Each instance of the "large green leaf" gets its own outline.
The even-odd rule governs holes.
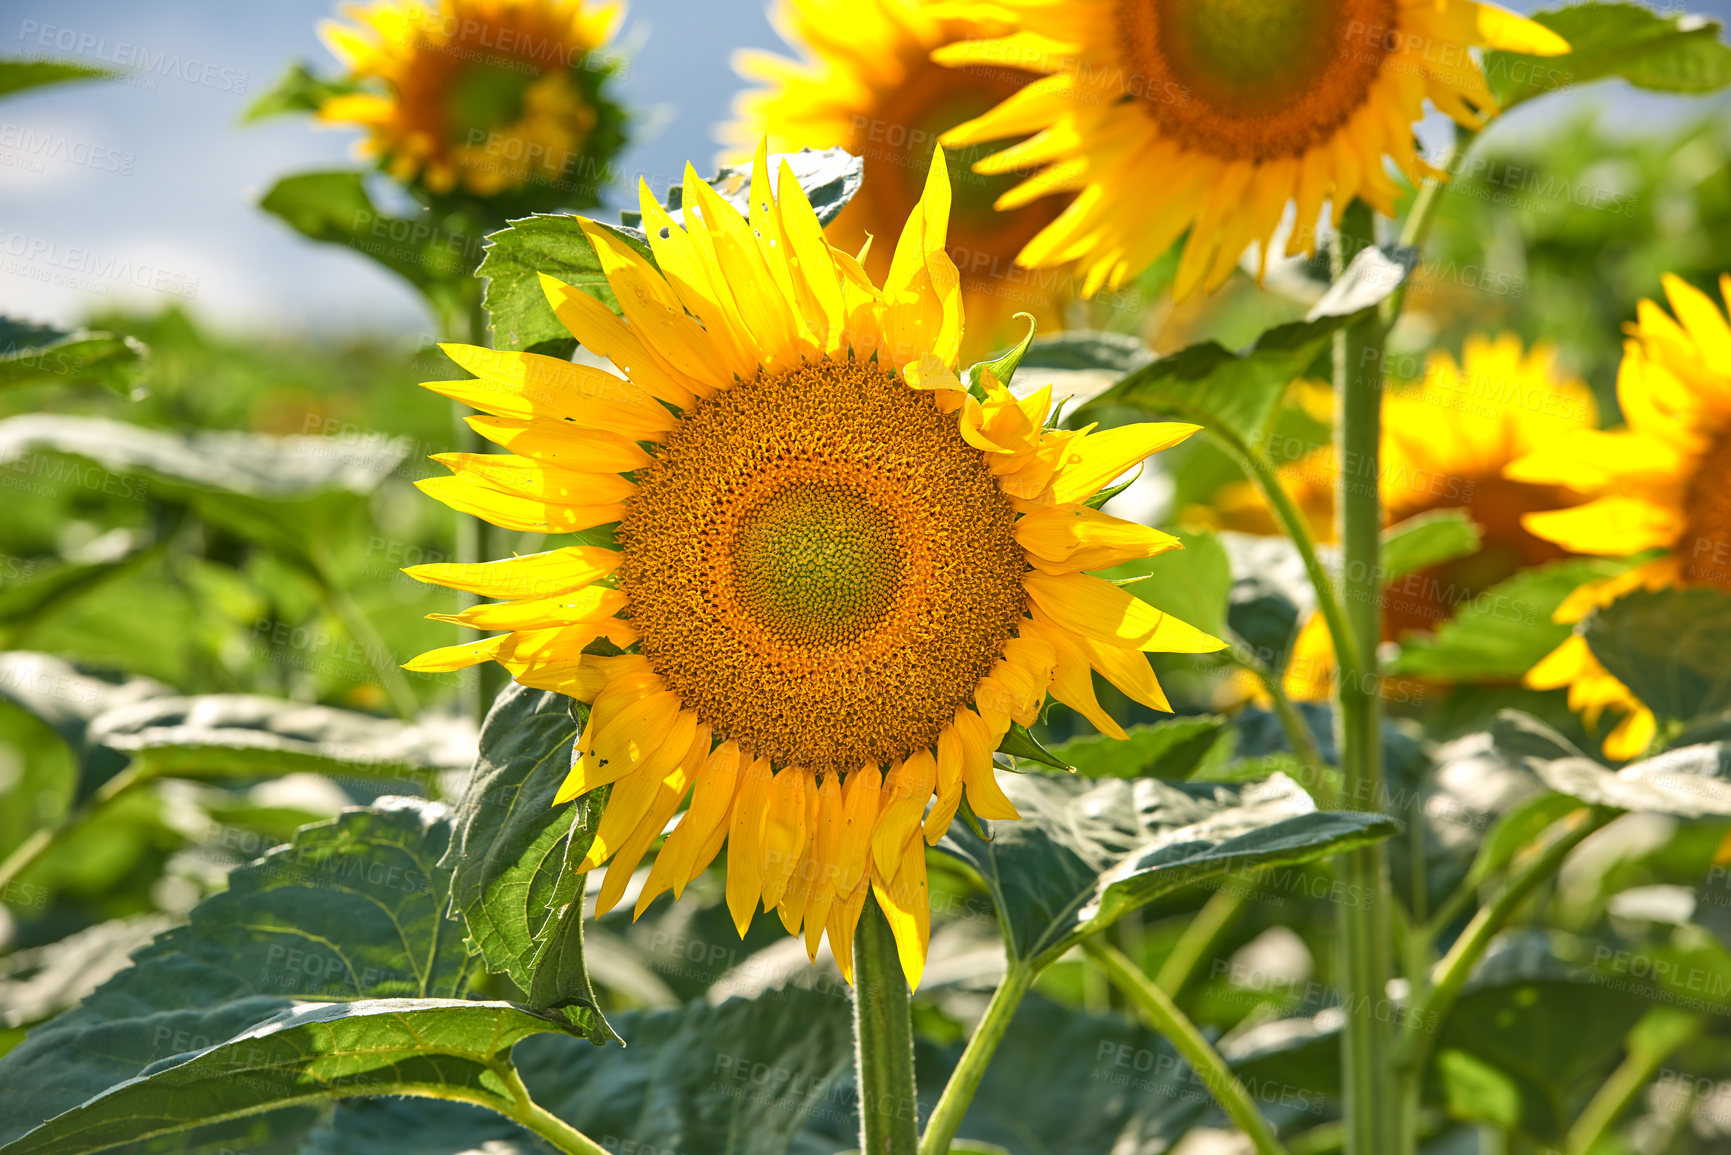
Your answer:
[[[45,381],[72,383],[94,382],[128,395],[138,378],[148,350],[135,339],[104,332],[83,330],[68,332],[0,317],[0,389]]]
[[[1636,591],[1593,613],[1581,626],[1589,647],[1606,669],[1661,718],[1686,721],[1731,708],[1731,595],[1707,588]]]
[[[1587,757],[1566,757],[1550,760],[1528,759],[1528,766],[1553,790],[1592,805],[1631,811],[1655,812],[1683,817],[1731,816],[1731,743],[1718,742],[1671,749],[1654,757],[1632,763],[1614,771]]]
[[[1173,718],[1153,724],[1127,728],[1127,740],[1119,740],[1100,735],[1079,736],[1053,748],[1052,753],[1088,778],[1145,778],[1182,779],[1190,777],[1219,744],[1228,731],[1224,719],[1213,715]]]
[[[585,291],[617,311],[618,306],[593,249],[575,217],[562,214],[534,214],[488,236],[486,252],[476,273],[486,280],[484,299],[497,347],[569,358],[577,343],[548,305],[538,279],[542,272]],[[864,162],[838,148],[771,155],[772,172],[786,159],[822,223],[832,221],[859,187]],[[708,183],[745,215],[749,168],[725,167]],[[623,226],[603,225],[653,263],[653,256],[638,228],[638,214],[626,213]],[[675,184],[663,200],[675,219],[683,221],[681,188]]]
[[[0,420],[0,465],[9,465],[38,453],[54,453],[86,458],[110,474],[94,480],[95,486],[118,495],[143,498],[152,484],[218,490],[257,499],[289,500],[335,489],[360,494],[371,492],[402,460],[401,452],[374,446],[350,446],[311,436],[276,437],[254,433],[197,431],[177,434],[98,417],[51,414],[28,414]]]
[[[1638,87],[1670,92],[1699,93],[1715,91],[1731,83],[1731,50],[1720,41],[1720,24],[1673,9],[1658,11],[1636,3],[1579,3],[1533,14],[1533,19],[1556,32],[1570,43],[1571,51],[1562,56],[1540,57],[1498,51],[1486,52],[1484,68],[1491,91],[1505,108],[1550,91],[1612,77],[1621,77]]]
[[[507,1083],[510,1051],[531,1035],[563,1029],[563,1022],[508,1003],[407,998],[293,1005],[225,1041],[167,1057],[128,1080],[55,1117],[5,1147],[6,1155],[82,1155],[189,1129],[209,1121],[343,1098],[400,1095],[459,1100],[508,1108],[515,1106]]]
[[[557,808],[552,802],[571,766],[577,727],[570,698],[512,684],[497,699],[482,728],[479,757],[454,815],[455,836],[445,863],[453,871],[452,904],[468,928],[469,944],[492,972],[506,974],[537,1006],[564,1009],[574,1024],[597,1044],[617,1038],[598,1009],[582,955],[582,878],[573,870],[588,849],[599,821],[602,799],[595,795]]]
[[[993,895],[1010,956],[1044,966],[1089,934],[1112,924],[1128,912],[1196,882],[1258,867],[1309,862],[1389,836],[1398,826],[1381,815],[1317,812],[1308,795],[1284,774],[1253,784],[1174,783],[1150,779],[1096,781],[1031,774],[1004,781],[1005,790],[1022,815],[1021,821],[996,824],[994,841],[986,842],[960,824],[939,845],[975,868]]]
[[[1233,353],[1214,341],[1194,345],[1149,363],[1081,407],[1080,413],[1117,406],[1156,412],[1222,430],[1251,443],[1260,436],[1286,388],[1327,348],[1335,333],[1372,315],[1379,303],[1403,283],[1410,270],[1410,262],[1368,247],[1357,255],[1345,275],[1313,309],[1306,319],[1268,329],[1243,353]]]
[[[302,830],[292,843],[231,874],[229,889],[194,906],[187,925],[171,930],[137,953],[132,966],[119,972],[76,1008],[39,1027],[0,1062],[0,1142],[182,1053],[210,1048],[290,1009],[293,999],[358,1001],[385,998],[449,999],[462,995],[470,973],[459,931],[444,915],[450,874],[437,865],[451,838],[447,810],[441,805],[398,798],[346,812],[332,821]]]
[[[0,701],[8,702],[48,725],[71,750],[80,774],[79,796],[83,798],[124,766],[128,757],[92,740],[89,731],[95,719],[107,711],[171,695],[173,689],[150,678],[101,676],[52,655],[21,651],[0,653]]]
[[[0,59],[0,97],[35,87],[80,80],[109,78],[118,74],[112,70],[71,61],[37,59]]]
[[[1554,623],[1550,616],[1565,597],[1583,583],[1617,573],[1616,564],[1581,558],[1528,569],[1456,605],[1452,616],[1431,635],[1407,637],[1388,672],[1448,681],[1516,680],[1567,638],[1571,627]]]
[[[309,772],[335,777],[363,777],[425,781],[430,773],[467,767],[472,756],[472,731],[467,739],[460,727],[410,724],[345,710],[253,695],[207,695],[191,697],[158,697],[106,710],[91,721],[87,741],[130,755],[136,771],[154,776],[231,777]]]
[[[465,279],[480,256],[478,238],[459,236],[424,220],[393,217],[378,210],[366,189],[366,174],[352,169],[298,174],[279,179],[259,202],[261,208],[312,240],[352,248],[399,275],[425,293]]]
[[[547,1034],[520,1044],[514,1057],[535,1100],[612,1151],[679,1152],[683,1155],[817,1155],[844,1149],[857,1143],[850,1015],[845,988],[819,992],[790,986],[751,1000],[732,998],[715,1007],[698,1001],[676,1010],[622,1013],[615,1020],[630,1047],[597,1049],[568,1036]],[[422,1105],[372,1101],[344,1105],[309,1155],[369,1155],[381,1149],[425,1155],[453,1155],[478,1149],[509,1155],[542,1150],[512,1123],[460,1108],[438,1110],[423,1118]],[[831,1137],[832,1146],[811,1144],[810,1133]],[[368,1143],[376,1138],[389,1144],[386,1149]]]

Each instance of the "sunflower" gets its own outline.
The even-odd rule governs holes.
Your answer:
[[[1498,108],[1469,49],[1487,47],[1547,55],[1568,51],[1564,40],[1537,24],[1492,5],[1460,0],[996,0],[956,5],[963,11],[1009,15],[1016,20],[1010,35],[941,47],[934,59],[957,66],[1014,66],[1046,74],[987,113],[943,135],[946,147],[1035,134],[975,166],[994,174],[1045,166],[999,200],[1001,209],[1019,208],[1053,192],[1076,193],[1073,203],[1021,251],[1020,262],[1038,268],[1081,262],[1086,296],[1138,273],[1189,229],[1173,289],[1178,298],[1222,283],[1248,244],[1259,243],[1262,262],[1290,201],[1298,206],[1286,251],[1315,252],[1317,218],[1324,199],[1332,200],[1335,223],[1355,197],[1392,217],[1398,190],[1383,166],[1390,159],[1413,182],[1436,172],[1415,153],[1412,129],[1427,99],[1459,123],[1478,129]]]
[[[1582,586],[1557,610],[1556,621],[1570,623],[1636,589],[1707,587],[1731,593],[1731,326],[1711,297],[1669,274],[1662,282],[1675,319],[1650,299],[1641,301],[1625,346],[1616,389],[1627,427],[1612,431],[1578,430],[1555,438],[1515,463],[1509,475],[1534,483],[1571,486],[1593,499],[1572,509],[1525,515],[1524,525],[1541,538],[1578,553],[1625,558],[1661,550],[1616,577]],[[1637,756],[1657,732],[1654,717],[1595,657],[1578,633],[1534,667],[1526,682],[1536,688],[1569,687],[1569,705],[1595,724],[1606,709],[1623,716],[1604,742],[1605,753],[1618,760]],[[1731,276],[1720,277],[1721,296],[1731,303]]]
[[[1565,431],[1593,428],[1597,409],[1588,387],[1557,369],[1555,349],[1540,344],[1527,353],[1516,335],[1491,337],[1469,336],[1460,362],[1440,350],[1427,359],[1424,377],[1411,388],[1390,391],[1384,400],[1379,487],[1388,524],[1438,510],[1460,509],[1483,531],[1479,548],[1470,555],[1395,578],[1385,590],[1382,618],[1385,639],[1432,633],[1454,610],[1520,569],[1562,559],[1572,552],[1527,530],[1521,519],[1530,512],[1557,509],[1585,499],[1567,484],[1508,478],[1508,466]],[[1320,541],[1332,542],[1337,471],[1334,447],[1325,445],[1280,468],[1280,480]],[[1327,700],[1336,668],[1331,640],[1320,616],[1310,618],[1296,640],[1286,682],[1290,695],[1305,700]],[[1192,511],[1190,518],[1216,527],[1255,533],[1280,533],[1258,489],[1244,481],[1222,488],[1211,510]]]
[[[738,73],[767,86],[740,94],[725,139],[737,149],[748,150],[765,134],[775,150],[839,146],[864,160],[864,187],[826,231],[832,243],[855,252],[873,236],[894,236],[921,194],[932,147],[941,133],[990,109],[1033,79],[1033,73],[1005,67],[946,68],[930,61],[934,48],[1001,30],[1002,23],[935,15],[924,0],[781,0],[772,17],[787,42],[805,51],[806,64],[761,51],[742,51],[734,59]],[[1056,197],[1000,214],[992,204],[1015,183],[1012,177],[979,175],[969,170],[982,151],[975,149],[949,155],[955,190],[947,249],[961,276],[972,346],[985,350],[1021,336],[1010,323],[1014,312],[1029,311],[1043,328],[1057,325],[1064,286],[1061,276],[1016,268],[1014,256],[1061,212],[1064,202]],[[862,258],[867,271],[879,281],[888,271],[889,252],[881,244]]]
[[[586,534],[585,543],[482,565],[428,565],[407,571],[419,579],[499,599],[445,619],[503,633],[417,657],[410,669],[450,670],[494,659],[523,684],[566,693],[591,705],[561,802],[612,785],[584,871],[610,861],[596,911],[612,909],[651,844],[690,795],[689,807],[657,855],[635,910],[670,888],[676,896],[728,844],[726,900],[742,936],[761,902],[815,953],[822,934],[850,980],[852,934],[869,892],[888,916],[910,983],[919,980],[929,929],[924,846],[942,836],[964,797],[981,818],[1018,816],[994,780],[993,752],[1012,723],[1033,724],[1049,690],[1112,736],[1125,735],[1094,699],[1092,669],[1141,703],[1169,709],[1143,651],[1210,652],[1223,644],[1087,572],[1177,547],[1171,536],[1100,513],[1085,502],[1126,468],[1192,434],[1196,426],[1166,423],[1072,432],[1046,428],[1051,389],[1019,401],[988,375],[976,396],[956,374],[963,316],[957,273],[944,248],[949,196],[946,165],[935,161],[880,289],[844,251],[831,247],[787,165],[773,187],[761,144],[752,170],[749,222],[687,168],[684,228],[641,186],[641,210],[655,264],[607,229],[582,221],[624,315],[547,276],[546,296],[571,333],[625,376],[542,356],[449,345],[448,354],[477,378],[427,386],[482,410],[470,423],[508,454],[440,456],[453,475],[419,484],[444,503],[513,530]]]
[[[350,69],[350,81],[363,90],[331,96],[317,110],[320,121],[361,125],[369,134],[360,147],[400,183],[417,182],[441,197],[457,190],[481,198],[529,188],[552,194],[548,203],[593,202],[599,164],[620,144],[619,111],[599,93],[599,83],[611,66],[597,54],[615,32],[624,11],[618,3],[589,4],[587,0],[441,0],[433,8],[416,0],[379,0],[369,6],[350,4],[342,10],[355,24],[325,21],[319,30],[328,47]]]

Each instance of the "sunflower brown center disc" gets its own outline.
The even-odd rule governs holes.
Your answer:
[[[1014,513],[986,467],[928,396],[908,389],[894,374],[864,362],[824,362],[738,384],[690,409],[649,467],[642,470],[619,531],[624,557],[618,575],[643,652],[669,685],[717,733],[781,764],[842,773],[868,762],[889,763],[933,742],[1000,655],[1023,613],[1025,556],[1013,536]]]
[[[1116,13],[1121,55],[1130,92],[1167,133],[1193,148],[1229,159],[1259,159],[1300,154],[1328,137],[1362,105],[1380,69],[1388,37],[1399,35],[1394,0],[1118,0]]]
[[[1701,461],[1685,502],[1685,528],[1674,549],[1682,564],[1683,577],[1688,582],[1713,586],[1731,594],[1731,512],[1731,431],[1716,438]]]

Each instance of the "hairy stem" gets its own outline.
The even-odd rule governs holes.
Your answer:
[[[873,897],[867,897],[853,948],[856,970],[853,1002],[860,1123],[860,1148],[862,1155],[914,1155],[919,1148],[910,997],[891,929]]]
[[[1146,977],[1122,952],[1096,935],[1085,941],[1085,948],[1103,967],[1111,979],[1183,1057],[1232,1122],[1249,1137],[1258,1155],[1287,1155],[1270,1125],[1259,1111],[1251,1095],[1201,1033],[1160,987]]]
[[[1035,975],[1027,964],[1015,961],[994,994],[929,1119],[919,1147],[920,1155],[948,1155],[956,1132],[1017,1007],[1031,986]]]
[[[1227,652],[1233,662],[1256,676],[1268,695],[1274,715],[1300,763],[1303,779],[1302,784],[1319,809],[1332,809],[1336,803],[1332,785],[1316,739],[1305,719],[1286,691],[1281,673],[1273,670],[1250,650],[1247,644],[1236,644]]]
[[[607,1149],[534,1102],[515,1067],[508,1062],[496,1070],[512,1099],[511,1107],[503,1113],[547,1142],[557,1150],[568,1155],[609,1155]]]
[[[1669,1056],[1699,1033],[1701,1023],[1695,1016],[1666,1007],[1657,1007],[1647,1013],[1631,1032],[1625,1057],[1613,1073],[1598,1089],[1568,1132],[1564,1146],[1565,1155],[1588,1155]]]

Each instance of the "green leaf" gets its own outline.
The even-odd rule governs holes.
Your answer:
[[[1662,719],[1685,721],[1731,709],[1731,628],[1731,595],[1707,588],[1635,591],[1594,612],[1582,624],[1582,632],[1595,657],[1636,696]]]
[[[1052,750],[1058,759],[1090,778],[1132,778],[1147,777],[1182,780],[1191,776],[1217,747],[1229,730],[1224,719],[1215,715],[1173,718],[1150,725],[1128,727],[1126,740],[1116,740],[1100,734],[1075,737]]]
[[[548,305],[538,277],[544,273],[592,295],[617,313],[619,307],[602,271],[594,250],[574,215],[538,214],[515,221],[488,236],[485,254],[475,274],[485,280],[484,299],[496,347],[568,358],[576,347],[577,342]],[[648,247],[618,229],[613,232],[652,261]]]
[[[999,753],[1010,755],[1012,759],[1025,759],[1066,772],[1073,771],[1073,767],[1050,751],[1020,724],[1013,721],[997,749]],[[1017,769],[1012,762],[1010,769]]]
[[[1324,351],[1337,331],[1370,317],[1380,302],[1404,282],[1412,263],[1403,256],[1394,257],[1369,247],[1355,257],[1346,274],[1311,311],[1307,319],[1267,330],[1243,353],[1234,354],[1212,340],[1191,346],[1133,371],[1114,386],[1081,407],[1080,413],[1114,406],[1161,413],[1227,432],[1253,444],[1265,427],[1287,387]]]
[[[127,757],[91,740],[90,727],[105,711],[173,694],[172,688],[149,678],[102,677],[54,655],[15,651],[0,654],[0,701],[8,701],[50,727],[69,748],[80,771],[80,799],[124,766]]]
[[[149,353],[145,346],[134,338],[98,331],[83,330],[68,332],[0,317],[0,389],[46,381],[100,384],[125,396],[132,392]]]
[[[969,387],[976,390],[982,386],[984,374],[989,372],[1000,385],[1008,386],[1034,339],[1037,327],[1036,319],[1029,313],[1019,312],[1013,315],[1017,318],[1026,318],[1028,328],[1026,334],[1014,347],[995,359],[976,363],[967,370],[965,378]]]
[[[278,437],[254,433],[197,431],[173,433],[104,418],[54,414],[28,414],[0,420],[0,465],[14,464],[37,453],[50,452],[86,458],[114,476],[96,477],[94,486],[123,497],[143,497],[151,490],[145,480],[181,488],[217,490],[256,499],[291,500],[330,490],[369,494],[402,461],[402,453],[384,448],[337,445],[328,439],[311,436]]]
[[[1388,837],[1398,826],[1379,815],[1316,812],[1308,795],[1285,775],[1243,786],[1208,783],[1172,783],[1150,779],[1098,781],[1033,774],[1007,779],[1002,785],[1023,819],[997,825],[994,842],[982,843],[972,832],[954,826],[940,846],[975,868],[994,896],[1009,955],[1041,968],[1086,936],[1112,924],[1129,911],[1198,881],[1263,866],[1304,863]]]
[[[1139,369],[1153,361],[1153,355],[1144,342],[1135,337],[1120,333],[1080,330],[1061,333],[1036,339],[1022,357],[1021,366],[1031,369],[1068,371],[1089,370],[1109,371],[1121,375]]]
[[[1228,600],[1232,586],[1231,562],[1218,536],[1208,531],[1190,531],[1174,530],[1184,547],[1101,571],[1099,576],[1112,580],[1141,578],[1122,587],[1143,601],[1211,635],[1220,636],[1225,630]]]
[[[182,1053],[209,1049],[291,1009],[292,1000],[452,999],[461,995],[469,979],[466,951],[452,924],[444,917],[450,874],[437,865],[451,838],[447,810],[438,804],[396,798],[343,813],[334,820],[301,830],[293,842],[230,874],[229,889],[194,906],[187,924],[163,934],[75,1009],[32,1031],[23,1043],[0,1061],[0,1083],[11,1093],[0,1097],[0,1143],[8,1142],[44,1119],[71,1109],[103,1090],[157,1069]]]
[[[503,1077],[513,1047],[532,1035],[561,1029],[564,1024],[508,1003],[434,999],[389,999],[347,1003],[305,1004],[286,1008],[225,1042],[169,1057],[133,1078],[57,1116],[2,1149],[8,1155],[80,1155],[190,1129],[209,1121],[341,1098],[400,1095],[468,1101],[507,1110],[515,1106]]]
[[[469,945],[491,972],[505,974],[541,1008],[561,1008],[579,1030],[597,1044],[618,1039],[599,1010],[582,957],[582,878],[573,869],[587,851],[599,821],[603,798],[595,794],[560,807],[552,802],[570,769],[579,726],[571,713],[572,701],[564,696],[511,684],[501,693],[488,715],[480,736],[480,755],[453,817],[456,834],[445,864],[453,871],[452,904],[467,926]]]
[[[816,991],[789,986],[750,1000],[734,997],[715,1007],[699,1001],[675,1010],[620,1013],[615,1022],[630,1041],[629,1048],[595,1048],[567,1035],[543,1034],[520,1044],[514,1058],[535,1101],[616,1152],[678,1152],[682,1155],[824,1155],[857,1144],[850,1016],[845,988]],[[420,1155],[454,1155],[477,1150],[522,1155],[543,1150],[507,1120],[486,1117],[475,1109],[369,1099],[340,1105],[329,1129],[307,1155],[374,1155],[382,1150]]]
[[[1532,18],[1569,41],[1571,52],[1560,56],[1544,57],[1497,51],[1486,52],[1484,68],[1490,89],[1504,109],[1547,92],[1611,77],[1621,77],[1637,87],[1669,92],[1706,93],[1731,85],[1731,50],[1720,41],[1720,24],[1674,10],[1663,13],[1635,3],[1579,3],[1533,14]]]
[[[435,293],[445,286],[467,279],[480,254],[479,238],[458,236],[428,221],[392,217],[377,210],[365,186],[366,174],[352,169],[298,174],[278,180],[259,202],[259,206],[313,241],[350,247],[400,276],[424,293]]]
[[[25,571],[0,590],[0,628],[33,625],[66,604],[116,578],[136,572],[140,563],[157,554],[157,550],[140,544],[139,538],[123,531],[101,543],[105,546],[77,559],[56,559],[27,563]]]
[[[1438,1032],[1438,1052],[1456,1051],[1505,1076],[1519,1092],[1519,1128],[1548,1144],[1556,1144],[1591,1092],[1609,1072],[1622,1049],[1627,1033],[1649,1006],[1639,993],[1559,960],[1548,934],[1540,930],[1505,934],[1493,944]]]
[[[11,60],[0,60],[0,97],[35,87],[80,80],[110,78],[120,74],[113,70],[68,61],[52,60]]]
[[[1482,531],[1463,510],[1449,509],[1421,514],[1389,527],[1382,532],[1382,565],[1390,579],[1441,564],[1474,553],[1482,541]]]
[[[1550,620],[1556,607],[1581,584],[1619,572],[1616,564],[1589,559],[1563,561],[1523,571],[1475,596],[1459,599],[1452,615],[1430,636],[1407,636],[1388,672],[1445,681],[1517,680],[1553,649],[1567,639],[1571,627]]]
[[[1552,790],[1590,804],[1628,811],[1655,812],[1689,818],[1709,816],[1731,816],[1731,743],[1718,742],[1672,749],[1656,757],[1630,763],[1615,772],[1588,758],[1566,757],[1553,760],[1527,759],[1527,766]]]
[[[364,91],[364,86],[352,82],[327,80],[312,73],[303,62],[294,63],[273,88],[260,95],[242,115],[242,124],[248,124],[284,115],[315,112],[327,101],[335,97]]]
[[[576,216],[537,214],[510,222],[509,227],[488,235],[486,253],[476,273],[486,281],[484,301],[497,347],[569,358],[577,343],[548,305],[538,279],[542,272],[586,292],[617,312],[619,307]],[[787,160],[821,223],[832,221],[859,188],[864,162],[839,148],[770,155],[772,174]],[[707,182],[746,216],[749,166],[727,166]],[[641,231],[639,214],[626,212],[622,228],[597,221],[654,265],[654,258]],[[682,188],[675,184],[665,198],[665,206],[677,221],[683,222]]]
[[[440,770],[462,769],[470,765],[472,748],[460,728],[420,726],[351,711],[251,695],[207,695],[191,697],[159,697],[106,710],[91,721],[87,741],[130,755],[136,772],[157,777],[230,777],[311,772],[333,777],[423,779]]]

